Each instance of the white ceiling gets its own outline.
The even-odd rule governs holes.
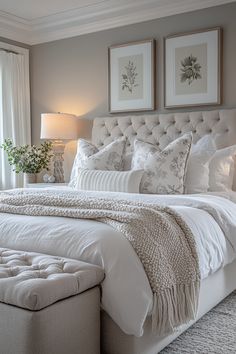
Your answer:
[[[75,36],[83,34],[149,20],[162,17],[196,10],[228,3],[236,1],[236,0],[19,0],[0,0],[0,36],[29,44],[36,44]]]
[[[0,10],[6,13],[14,15],[30,21],[43,17],[65,12],[87,6],[99,3],[106,2],[101,0],[40,0],[0,0]]]

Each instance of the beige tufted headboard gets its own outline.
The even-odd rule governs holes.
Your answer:
[[[222,148],[236,144],[236,109],[229,109],[225,110],[221,110],[177,113],[138,115],[101,117],[94,119],[92,134],[92,142],[99,148],[109,143],[118,137],[124,136],[128,137],[127,152],[132,151],[132,145],[135,138],[138,138],[144,141],[159,145],[161,149],[167,145],[172,141],[186,132],[191,131],[193,132],[194,143],[203,136],[207,134],[211,134],[215,136],[216,143],[218,148]]]

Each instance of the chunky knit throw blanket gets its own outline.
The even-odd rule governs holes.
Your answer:
[[[110,225],[125,236],[132,245],[143,265],[154,295],[154,303],[152,312],[153,328],[159,335],[172,333],[180,325],[186,323],[195,317],[198,305],[200,274],[194,238],[190,230],[183,220],[173,209],[153,204],[101,198],[86,197],[77,193],[60,192],[58,193],[46,191],[38,192],[23,190],[0,192],[0,212],[38,216],[57,216],[73,218],[96,220]]]

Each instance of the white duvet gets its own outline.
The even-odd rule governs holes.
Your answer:
[[[143,325],[147,316],[152,311],[152,292],[147,278],[141,263],[135,253],[132,247],[124,236],[105,224],[90,220],[83,220],[55,217],[38,217],[7,214],[0,213],[0,247],[39,252],[82,260],[102,266],[105,270],[106,277],[102,285],[102,306],[125,333],[141,336],[143,332]],[[225,265],[233,261],[236,257],[236,204],[225,198],[213,195],[191,195],[175,196],[145,195],[120,193],[86,192],[97,197],[108,197],[159,203],[171,206],[181,215],[193,232],[196,241],[200,264],[201,278],[203,279]]]

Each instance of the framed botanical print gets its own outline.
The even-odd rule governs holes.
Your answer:
[[[164,52],[165,74],[165,89],[165,108],[221,104],[221,45],[222,31],[219,27],[215,28],[188,33],[169,36],[165,38]]]
[[[108,53],[109,75],[109,109],[111,113],[120,112],[154,110],[155,106],[155,41],[152,39],[148,40],[118,45],[109,47]]]

